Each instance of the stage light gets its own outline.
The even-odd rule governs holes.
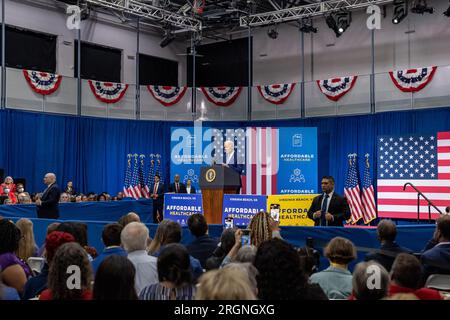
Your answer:
[[[300,26],[299,30],[304,33],[317,33],[317,28],[313,27],[312,18],[303,18],[300,24]]]
[[[426,0],[416,0],[418,1],[414,1],[413,6],[411,9],[411,12],[418,14],[430,13],[431,15],[434,11],[434,8],[428,6]]]
[[[267,34],[271,39],[277,39],[278,35],[278,33],[276,29],[268,29]]]
[[[394,5],[394,11],[393,18],[392,20],[393,24],[399,24],[402,20],[403,22],[404,18],[408,15],[408,1],[406,0],[394,0],[393,7]]]
[[[170,32],[166,32],[165,36],[164,37],[160,43],[161,48],[163,48],[165,47],[175,40],[175,36]]]
[[[336,36],[336,37],[340,37],[347,29],[350,25],[352,20],[352,16],[350,11],[342,10],[342,11],[326,16],[326,22],[329,28],[333,30],[335,32]]]

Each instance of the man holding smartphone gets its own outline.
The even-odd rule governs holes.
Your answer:
[[[314,198],[308,213],[308,218],[314,220],[316,226],[343,226],[344,221],[350,218],[350,210],[346,198],[339,195],[334,191],[334,178],[331,176],[324,176],[321,183],[323,193],[320,195]]]

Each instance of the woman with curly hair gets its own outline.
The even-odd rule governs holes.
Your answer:
[[[91,284],[92,278],[92,269],[86,252],[77,242],[70,242],[62,245],[56,252],[51,264],[48,277],[48,289],[43,291],[39,298],[41,300],[91,300],[92,298]],[[74,274],[69,271],[71,266],[77,266],[80,271],[80,289],[74,288],[69,288],[67,284],[72,282],[69,278]]]
[[[193,284],[193,278],[189,255],[188,251],[183,245],[176,243],[165,245],[158,257],[157,266],[159,283],[149,285],[142,290],[139,296],[140,300],[192,300],[195,293],[195,287]]]
[[[27,278],[31,276],[31,270],[27,264],[24,261],[17,257],[16,253],[19,247],[19,243],[21,238],[21,233],[14,223],[7,219],[0,219],[0,269],[2,272],[2,280],[5,285],[16,289],[20,293],[22,294]]]
[[[28,258],[37,256],[39,248],[37,247],[34,236],[33,227],[33,223],[30,219],[22,218],[16,222],[16,226],[20,229],[22,236],[19,243],[19,247],[17,251],[17,256],[24,261],[28,261]]]
[[[254,265],[257,269],[259,273],[256,277],[258,288],[258,298],[264,300],[327,300],[327,297],[318,285],[313,285],[308,282],[308,278],[301,270],[299,256],[293,246],[280,239],[273,239],[264,242],[259,246],[256,255]]]
[[[251,244],[257,247],[263,242],[270,239],[275,238],[281,238],[279,231],[278,223],[271,217],[269,213],[262,211],[253,217],[248,227],[250,230]]]
[[[310,278],[311,282],[319,284],[330,300],[331,299],[346,299],[352,294],[352,275],[348,268],[349,263],[356,259],[356,249],[353,243],[349,240],[342,237],[334,237],[328,244],[324,250],[324,255],[328,258],[330,265],[328,268],[320,272],[313,274]]]

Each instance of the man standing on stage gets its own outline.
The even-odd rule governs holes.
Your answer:
[[[169,192],[180,193],[186,193],[186,186],[182,183],[180,183],[180,176],[179,174],[175,174],[174,179],[174,183],[172,183],[169,187]]]
[[[38,218],[57,219],[59,218],[59,209],[58,204],[60,199],[61,191],[56,183],[56,175],[53,173],[47,173],[44,177],[44,182],[47,186],[46,190],[43,193],[40,199],[36,200],[37,214]]]
[[[344,221],[350,218],[350,210],[346,198],[341,196],[334,192],[334,178],[330,176],[324,176],[321,183],[323,193],[320,195],[314,198],[311,206],[308,212],[308,217],[314,221],[316,226],[343,226]]]
[[[238,163],[238,159],[234,149],[234,144],[232,141],[228,140],[224,142],[224,151],[225,149],[224,160],[223,165],[232,169],[236,172],[241,176],[244,168],[243,164]],[[238,190],[237,188],[237,194],[241,193],[240,192],[240,189],[242,185],[241,178],[240,180],[239,179],[240,183]]]
[[[151,193],[152,191],[151,197],[153,200],[153,221],[154,223],[158,223],[162,221],[163,219],[163,212],[164,190],[164,186],[162,182],[160,182],[160,176],[157,174],[155,174],[154,179],[154,183],[151,187]]]

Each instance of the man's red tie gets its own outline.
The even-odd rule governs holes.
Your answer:
[[[176,193],[179,193],[179,190],[178,183],[176,183]]]

